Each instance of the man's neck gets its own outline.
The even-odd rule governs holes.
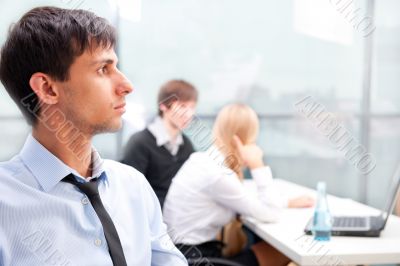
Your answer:
[[[58,130],[54,132],[49,130],[46,126],[39,122],[35,127],[34,125],[32,132],[32,136],[42,145],[55,156],[71,168],[75,170],[83,177],[89,177],[92,175],[91,158],[91,136],[85,136],[82,134],[73,134],[79,137],[72,136],[69,138],[62,136],[62,137],[57,134]]]
[[[166,119],[162,118],[163,123],[172,142],[176,142],[177,137],[181,132],[181,130]]]

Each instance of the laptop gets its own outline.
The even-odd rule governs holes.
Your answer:
[[[379,237],[382,230],[384,229],[388,219],[394,208],[400,185],[400,164],[392,177],[392,181],[385,208],[382,210],[380,215],[374,216],[333,216],[332,236],[356,236],[375,237]],[[312,234],[313,217],[307,224],[304,230],[306,234]]]

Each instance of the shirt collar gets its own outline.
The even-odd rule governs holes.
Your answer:
[[[85,178],[78,174],[78,172],[67,165],[54,155],[41,144],[30,134],[29,134],[19,155],[24,163],[32,173],[44,191],[48,192],[49,191],[66,176],[71,173],[80,179],[86,180]],[[92,157],[91,159],[93,164],[92,177],[88,179],[99,177],[104,172],[103,161],[97,151],[92,147]]]
[[[156,138],[157,146],[162,146],[172,142],[172,139],[167,130],[161,117],[157,116],[154,120],[148,127],[148,129],[154,136]],[[180,132],[177,136],[175,143],[176,146],[180,146],[183,142],[183,138],[181,133]]]

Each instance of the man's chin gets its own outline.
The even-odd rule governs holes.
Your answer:
[[[93,135],[104,133],[114,133],[119,131],[122,127],[122,119],[119,119],[119,121],[116,121],[112,123],[110,123],[99,125],[93,130]]]
[[[189,122],[185,122],[181,124],[179,128],[182,130],[186,129],[189,125],[191,121],[187,121]]]

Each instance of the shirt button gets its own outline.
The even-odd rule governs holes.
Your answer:
[[[85,205],[87,205],[89,203],[89,199],[87,197],[83,197],[85,198],[82,198],[81,203]]]
[[[99,239],[95,239],[94,243],[96,246],[100,246],[102,243],[103,242]]]

